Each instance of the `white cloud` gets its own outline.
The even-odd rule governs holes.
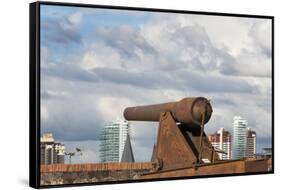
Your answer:
[[[254,23],[249,33],[249,36],[250,34],[252,38],[253,37],[257,45],[259,45],[262,49],[269,50],[271,49],[272,42],[271,41],[271,20],[265,21],[264,20],[259,22]]]
[[[123,118],[123,112],[126,107],[131,104],[128,98],[123,98],[107,95],[100,97],[96,100],[99,111],[100,109],[101,114],[104,118],[105,121],[115,121],[116,119]]]
[[[77,12],[72,14],[68,17],[68,19],[72,24],[76,26],[80,24],[82,19],[82,15],[81,12]]]
[[[272,72],[271,63],[271,58],[270,58],[263,54],[259,53],[253,53],[247,52],[245,49],[245,52],[241,53],[238,57],[237,55],[238,64],[234,67],[239,71],[240,75],[252,76],[271,77]]]
[[[79,63],[82,68],[87,70],[91,70],[97,68],[105,67],[110,68],[120,68],[121,64],[120,56],[118,52],[114,51],[115,50],[111,48],[102,44],[98,44],[100,45],[94,45],[90,48],[83,52],[83,54]]]
[[[43,120],[47,120],[49,115],[48,110],[46,107],[46,106],[41,105],[41,119]]]
[[[220,49],[224,49],[233,56],[238,55],[243,48],[247,48],[250,44],[248,36],[248,32],[254,19],[242,18],[233,17],[211,16],[193,15],[195,16],[188,17],[194,25],[198,25],[203,27],[207,33],[213,43]],[[185,25],[184,21],[182,24]]]

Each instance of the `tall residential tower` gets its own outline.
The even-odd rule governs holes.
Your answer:
[[[100,161],[103,162],[134,162],[134,158],[131,144],[130,139],[130,127],[128,122],[124,120],[116,120],[118,121],[114,122],[108,124],[103,128],[100,140],[101,140],[100,149]]]
[[[245,152],[246,152],[247,137],[246,132],[248,124],[247,120],[239,116],[234,116],[233,121],[233,142],[232,155],[232,159],[238,159],[242,158],[246,156]]]
[[[256,132],[254,131],[250,128],[248,128],[246,134],[247,138],[246,149],[246,155],[244,156],[251,158],[255,157],[256,151]]]

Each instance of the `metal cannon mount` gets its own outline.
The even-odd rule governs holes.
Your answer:
[[[132,107],[126,108],[124,112],[124,116],[127,120],[148,121],[158,121],[159,123],[157,142],[154,148],[151,161],[153,162],[155,171],[168,170],[174,170],[189,166],[195,166],[206,162],[210,163],[219,159],[218,155],[212,147],[204,131],[204,124],[208,122],[212,113],[212,108],[209,101],[206,98],[200,97],[194,98],[185,98],[178,102],[172,102],[168,103],[144,106]]]

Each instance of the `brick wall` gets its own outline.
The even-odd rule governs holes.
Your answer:
[[[99,163],[97,164],[61,164],[45,165],[41,165],[41,180],[40,182],[42,186],[45,185],[71,184],[76,183],[89,183],[109,181],[118,181],[127,180],[138,179],[140,174],[149,171],[153,168],[151,163]]]

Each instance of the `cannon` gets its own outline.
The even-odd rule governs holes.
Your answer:
[[[201,97],[195,97],[190,98],[185,98],[177,102],[172,102],[160,104],[140,106],[134,107],[129,107],[124,110],[124,115],[125,119],[133,121],[160,121],[161,112],[170,112],[176,122],[178,122],[189,125],[193,125],[200,126],[202,123],[203,116],[204,118],[204,124],[210,120],[212,112],[212,108],[209,101],[205,98]]]
[[[188,97],[190,98],[185,98],[177,102],[173,102],[158,104],[133,107],[129,107],[124,110],[124,118],[130,121],[144,121],[159,122],[159,125],[157,138],[157,142],[154,147],[151,160],[154,165],[154,172],[173,171],[183,168],[208,163],[214,162],[219,159],[218,155],[209,141],[204,131],[204,126],[210,119],[213,111],[209,100],[203,97]]]

